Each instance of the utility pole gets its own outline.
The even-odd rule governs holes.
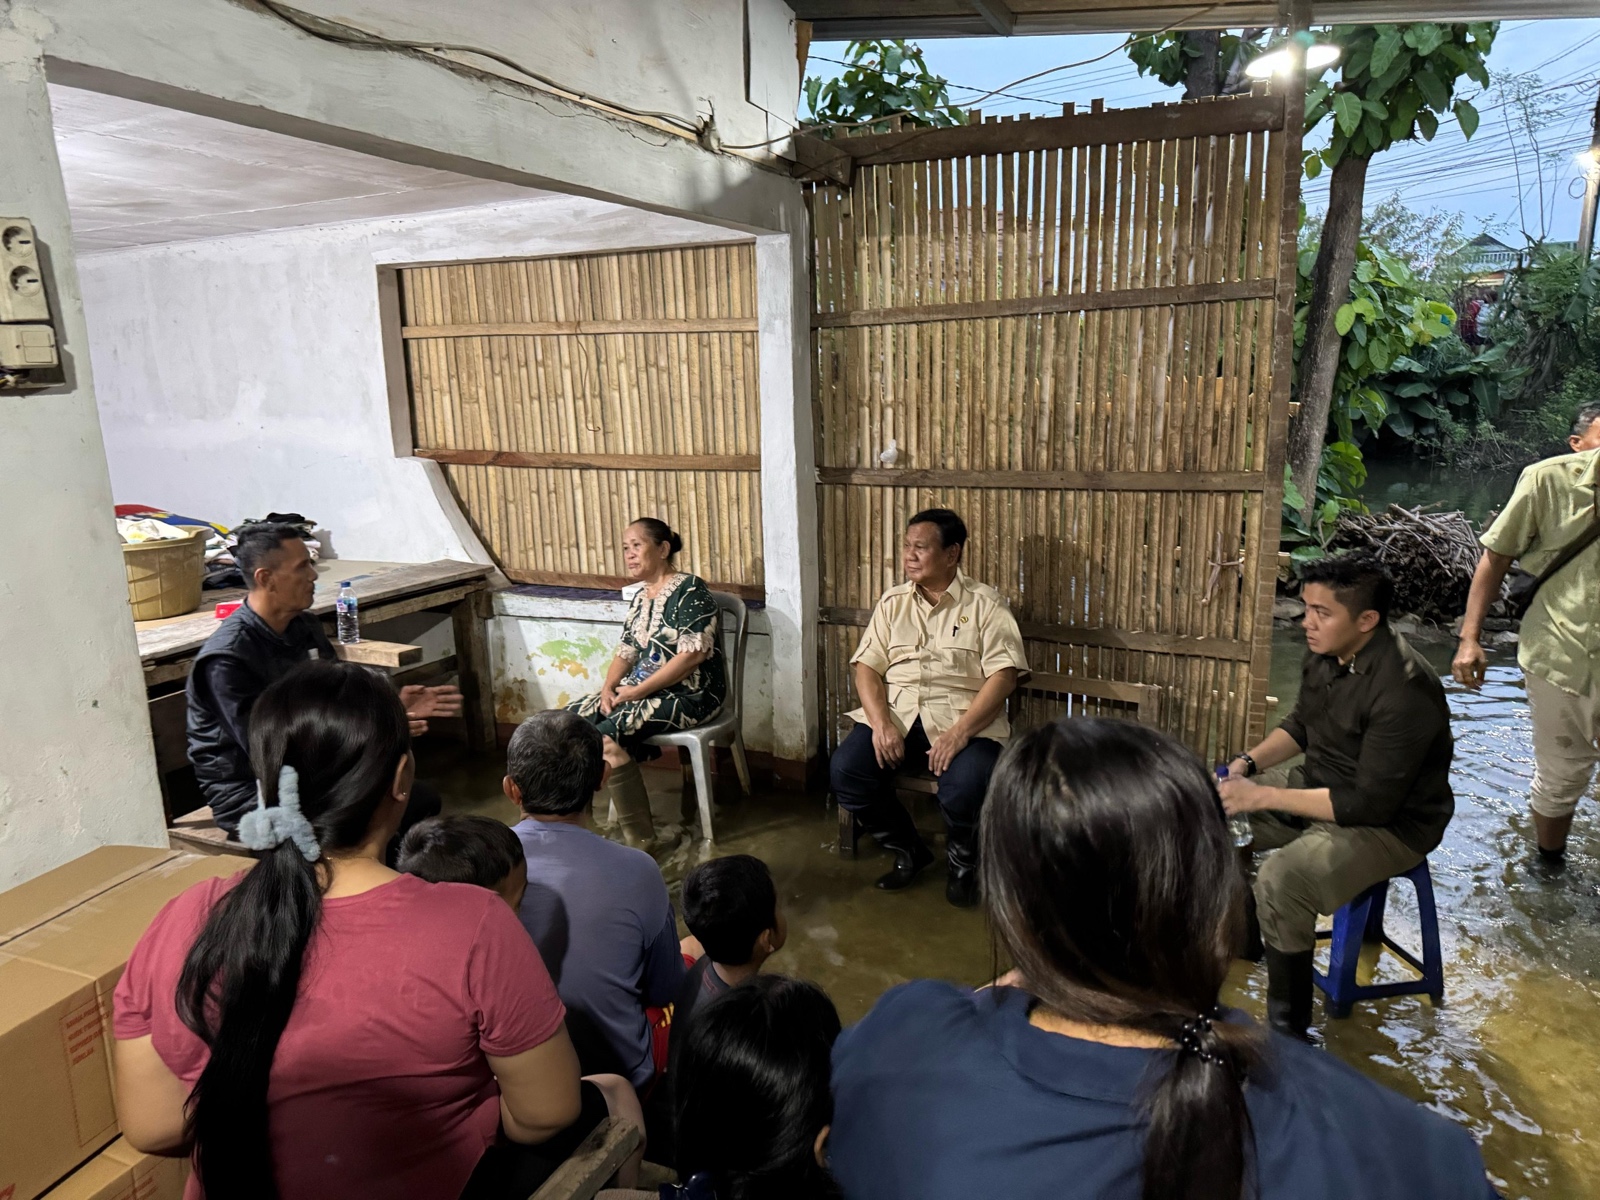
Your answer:
[[[1593,121],[1593,130],[1591,146],[1587,156],[1586,186],[1577,249],[1584,262],[1588,262],[1592,254],[1596,223],[1597,207],[1600,203],[1600,98],[1597,98]]]

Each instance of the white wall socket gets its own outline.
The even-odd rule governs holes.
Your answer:
[[[10,323],[50,321],[50,313],[31,222],[24,218],[0,217],[0,322]]]

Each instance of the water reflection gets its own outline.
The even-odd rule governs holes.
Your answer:
[[[1447,976],[1445,1005],[1436,1011],[1422,996],[1363,1003],[1344,1021],[1320,1020],[1329,1052],[1469,1128],[1480,1139],[1490,1171],[1506,1197],[1559,1200],[1600,1194],[1600,1147],[1590,1136],[1600,1114],[1600,1052],[1593,1041],[1600,948],[1600,846],[1589,804],[1581,810],[1564,872],[1552,873],[1536,862],[1525,798],[1533,767],[1521,676],[1510,653],[1492,650],[1486,686],[1476,695],[1447,682],[1457,738],[1455,773],[1457,812],[1443,844],[1431,857]],[[885,864],[867,840],[857,861],[837,858],[833,825],[820,796],[774,793],[735,803],[732,788],[719,788],[718,852],[758,854],[770,864],[789,914],[792,936],[771,968],[814,979],[830,991],[846,1021],[858,1019],[887,987],[927,975],[975,983],[992,978],[997,964],[982,916],[947,906],[938,872],[906,892],[886,895],[870,886]],[[453,808],[516,817],[499,792],[500,761],[462,761],[447,747],[426,747],[422,766],[454,799]],[[1283,709],[1294,700],[1303,640],[1282,630],[1275,647],[1272,691]],[[1264,1006],[1264,970],[1239,962],[1226,999],[1260,1015]],[[1406,887],[1391,892],[1389,929],[1415,947],[1415,906]],[[659,817],[676,813],[678,780],[674,772],[646,771]],[[1441,674],[1448,672],[1449,646],[1422,647]],[[1390,955],[1376,965],[1380,978],[1402,971]]]

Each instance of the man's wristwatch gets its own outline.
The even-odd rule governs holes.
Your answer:
[[[1243,752],[1235,756],[1238,759],[1243,760],[1247,768],[1246,773],[1246,777],[1252,777],[1259,773],[1259,769],[1253,757],[1248,752]]]

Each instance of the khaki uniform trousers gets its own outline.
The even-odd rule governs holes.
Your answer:
[[[1251,813],[1254,850],[1272,850],[1258,870],[1254,891],[1263,941],[1274,949],[1290,954],[1314,949],[1318,914],[1331,914],[1371,886],[1415,868],[1426,856],[1413,850],[1385,827],[1345,826],[1312,820],[1305,829],[1275,813]]]
[[[1571,816],[1589,786],[1600,758],[1600,691],[1584,695],[1572,693],[1532,673],[1526,674],[1527,693],[1531,714],[1535,770],[1531,788],[1531,809],[1540,816],[1555,819]]]

